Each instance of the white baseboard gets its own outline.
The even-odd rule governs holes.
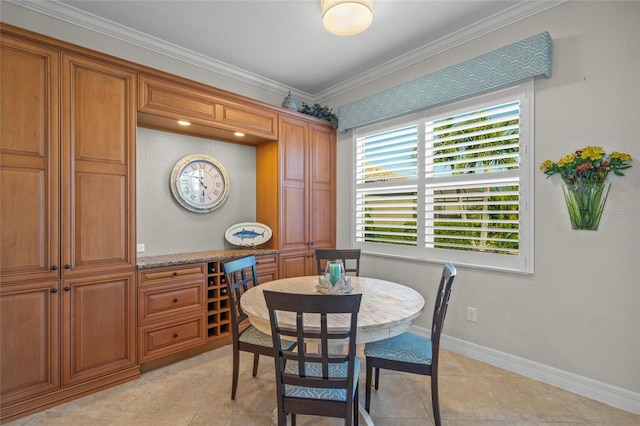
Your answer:
[[[502,352],[442,334],[441,339],[441,347],[445,349],[494,366],[586,397],[635,414],[640,414],[640,394],[592,379]],[[414,326],[410,329],[418,334],[429,336],[430,332],[427,328]]]

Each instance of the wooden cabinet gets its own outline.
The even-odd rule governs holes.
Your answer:
[[[263,104],[254,103],[250,100],[214,88],[176,77],[166,78],[142,75],[139,78],[138,121],[141,126],[230,141],[235,143],[254,144],[277,139],[277,112],[268,108]],[[178,124],[178,120],[190,121],[191,125],[185,127]],[[244,133],[243,137],[234,136],[236,132]]]
[[[59,126],[59,51],[3,35],[1,39],[0,58],[0,88],[1,102],[0,127],[0,219],[0,282],[58,278],[60,261],[59,226],[60,211]]]
[[[0,352],[2,357],[0,364],[0,403],[3,408],[3,418],[9,415],[5,410],[12,412],[12,408],[6,408],[9,404],[22,401],[55,391],[59,388],[59,353],[60,345],[59,332],[60,294],[58,280],[43,281],[0,287],[0,322],[2,329],[0,336]]]
[[[63,276],[67,276],[120,269],[135,269],[135,138],[136,126],[135,103],[136,73],[97,60],[64,54],[62,58],[62,177],[62,252]]]
[[[135,326],[136,299],[135,288],[135,270],[105,275],[80,277],[64,280],[62,290],[62,326],[61,330],[62,354],[62,385],[66,386],[86,382],[130,369],[137,370]]]
[[[226,280],[221,265],[223,261],[213,259],[202,263],[190,263],[167,267],[152,267],[138,270],[138,329],[139,361],[143,363],[164,357],[174,356],[173,360],[178,359],[184,354],[189,355],[198,352],[189,350],[205,345],[214,347],[225,342],[231,335],[231,319]],[[277,254],[256,255],[257,270],[259,282],[264,282],[278,278]],[[148,363],[144,368],[155,363]]]
[[[259,284],[278,279],[279,275],[278,266],[278,256],[274,254],[275,255],[266,255],[256,256],[256,271],[258,275],[258,280]]]
[[[205,281],[207,264],[194,264],[164,268],[156,268],[139,271],[138,284],[138,322],[139,360],[142,362],[168,355],[205,343],[207,338],[206,329],[206,315],[207,307]]]
[[[0,283],[2,294],[0,365],[2,373],[1,420],[13,418],[138,376],[135,339],[135,130],[136,73],[108,58],[68,50],[66,46],[21,30],[9,29],[3,25],[1,29],[0,84],[2,99],[0,158]]]
[[[298,116],[281,115],[279,125],[279,142],[263,144],[256,147],[257,185],[256,219],[270,226],[273,230],[272,245],[280,250],[279,261],[280,278],[317,274],[314,254],[316,248],[335,248],[336,216],[336,137],[334,128],[320,120],[303,118]]]

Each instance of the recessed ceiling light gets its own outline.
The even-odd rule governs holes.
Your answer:
[[[240,132],[235,132],[234,135],[238,137],[244,137],[245,135],[244,133]]]
[[[187,126],[191,125],[191,123],[187,121],[183,120],[179,120],[178,123],[178,124],[183,126]]]

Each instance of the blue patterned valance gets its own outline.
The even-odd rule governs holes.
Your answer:
[[[344,132],[352,128],[423,108],[495,88],[543,74],[547,77],[551,77],[552,52],[552,42],[550,34],[546,32],[521,41],[408,82],[342,106],[338,108],[339,131]]]

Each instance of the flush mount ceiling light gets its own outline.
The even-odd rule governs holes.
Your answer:
[[[322,19],[324,27],[330,32],[337,35],[345,36],[358,34],[368,28],[372,21],[373,17],[373,0],[321,0],[322,14]]]

